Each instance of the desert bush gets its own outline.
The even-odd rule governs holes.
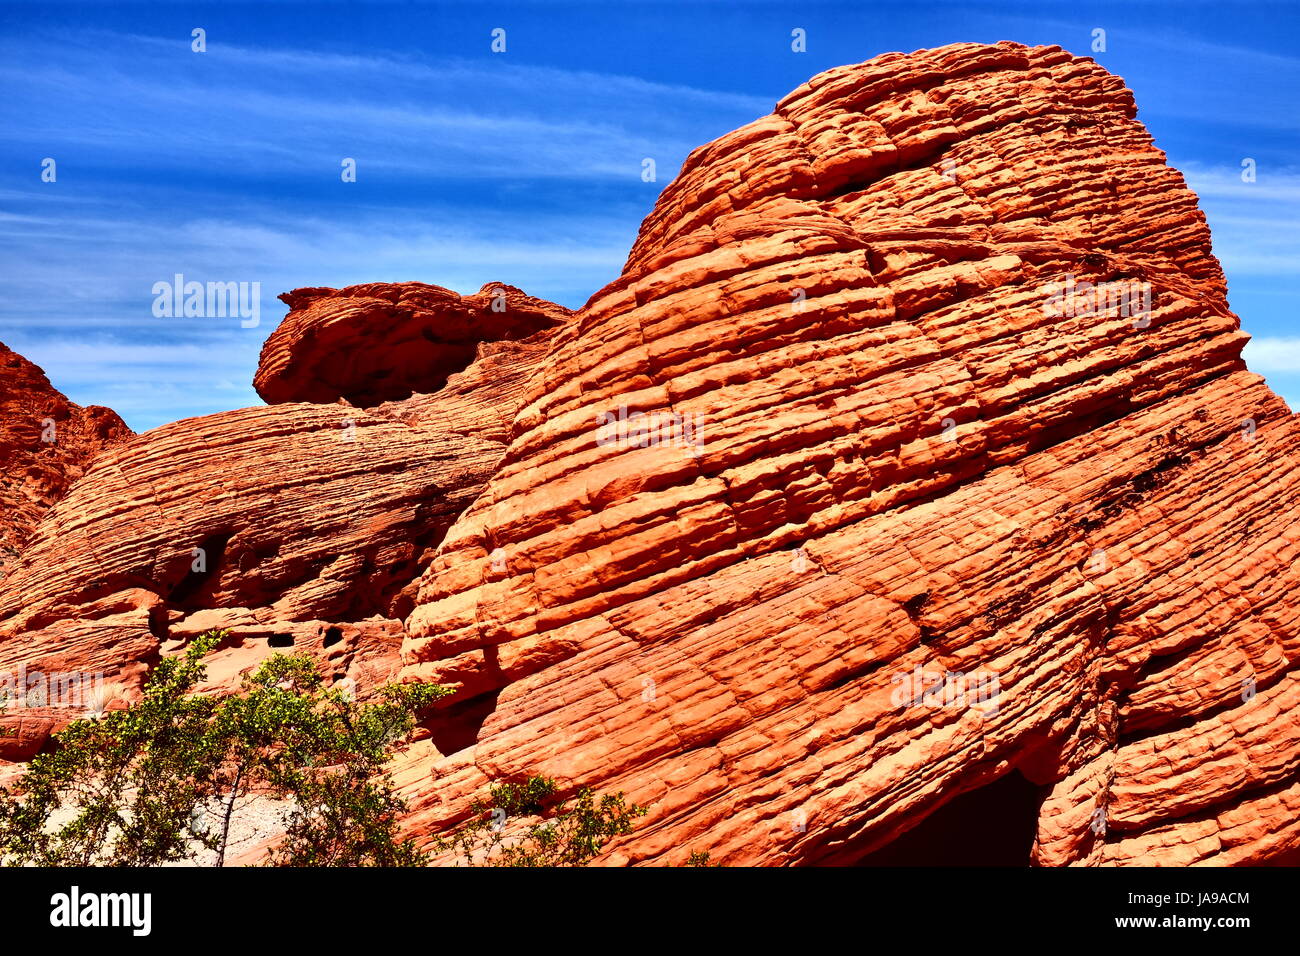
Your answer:
[[[0,861],[10,865],[145,866],[182,861],[225,863],[238,807],[257,797],[279,807],[283,833],[264,863],[301,866],[420,865],[426,856],[397,832],[403,806],[384,771],[395,743],[413,730],[418,713],[449,690],[429,684],[397,684],[384,688],[374,703],[359,703],[341,690],[326,687],[312,660],[300,654],[269,657],[234,695],[193,694],[206,673],[202,659],[225,635],[211,631],[195,640],[183,656],[164,658],[153,670],[137,705],[73,723],[56,735],[51,749],[36,756],[16,785],[0,791]]]

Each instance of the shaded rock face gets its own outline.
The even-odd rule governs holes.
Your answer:
[[[99,406],[82,407],[70,402],[52,386],[41,369],[0,343],[0,577],[45,512],[62,497],[94,457],[102,451],[127,439],[132,433],[115,412]]]
[[[397,284],[374,283],[337,290],[317,288],[295,290],[280,297],[292,311],[264,344],[254,386],[268,404],[299,401],[329,402],[342,398],[355,405],[368,406],[387,400],[400,400],[441,386],[449,374],[461,371],[473,361],[478,343],[522,339],[568,321],[570,309],[528,296],[513,285],[487,284],[477,294],[463,297],[442,287],[413,282]]]
[[[417,284],[290,292],[291,315],[267,342],[256,384],[272,406],[177,423],[114,449],[44,518],[0,592],[0,670],[41,657],[107,669],[129,699],[151,659],[213,625],[235,630],[212,680],[224,687],[276,642],[315,651],[341,674],[443,681],[460,691],[395,768],[418,833],[451,823],[494,779],[538,772],[649,804],[650,814],[606,855],[606,863],[680,863],[696,849],[725,864],[992,862],[1052,865],[1241,864],[1277,861],[1300,849],[1300,727],[1297,427],[1289,410],[1239,358],[1244,341],[1194,196],[1152,143],[1121,80],[1059,49],[999,43],[890,55],[816,76],[757,121],[693,152],[645,221],[622,274],[575,315],[507,289],[505,314],[490,312],[496,286],[468,298]],[[29,724],[13,737],[39,747],[43,725]],[[193,548],[209,553],[206,572],[193,572]]]

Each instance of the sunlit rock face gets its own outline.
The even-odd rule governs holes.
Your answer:
[[[0,669],[42,662],[105,671],[121,701],[131,700],[152,661],[212,626],[233,631],[213,666],[212,687],[224,688],[278,647],[305,649],[365,694],[388,678],[441,681],[458,689],[395,765],[413,831],[425,836],[458,819],[493,780],[539,772],[572,789],[620,790],[651,811],[601,862],[675,865],[697,850],[724,864],[973,863],[1231,865],[1290,860],[1300,851],[1300,683],[1294,663],[1300,644],[1300,456],[1291,412],[1240,359],[1244,341],[1195,198],[1144,129],[1122,80],[1058,48],[1001,43],[892,54],[815,76],[764,117],[693,152],[645,221],[622,274],[576,313],[496,284],[468,297],[416,283],[288,292],[289,316],[267,342],[255,383],[269,406],[178,422],[111,448],[35,527],[0,590]],[[26,725],[23,752],[39,747],[48,726]]]
[[[531,296],[512,286],[490,282],[474,295],[462,296],[441,287],[413,282],[367,284],[338,290],[322,288],[299,289],[281,296],[292,311],[264,344],[254,385],[264,400],[271,404],[300,401],[331,402],[341,398],[355,405],[368,406],[439,388],[450,375],[463,370],[474,360],[479,344],[523,339],[563,324],[573,314],[567,308]]]
[[[412,755],[404,777],[421,825],[432,830],[491,778],[534,771],[629,794],[652,812],[609,862],[677,863],[696,849],[730,865],[869,862],[941,808],[975,807],[963,795],[1019,779],[1014,821],[984,801],[953,833],[1004,827],[1022,862],[1043,864],[1246,863],[1277,857],[1300,841],[1297,535],[1297,429],[1286,407],[1239,358],[1244,341],[1195,198],[1144,129],[1122,80],[1062,50],[1002,43],[889,55],[819,75],[783,99],[772,114],[693,152],[645,221],[623,272],[554,337],[543,370],[531,378],[504,465],[450,531],[419,585],[403,648],[404,675],[453,683],[483,705],[455,751]]]
[[[137,698],[151,663],[210,629],[228,630],[229,636],[210,661],[208,690],[232,690],[265,656],[294,649],[314,655],[328,678],[366,697],[396,676],[412,587],[457,516],[472,502],[506,455],[508,431],[524,381],[542,355],[549,330],[569,311],[502,286],[502,300],[532,314],[474,325],[462,367],[405,365],[398,401],[377,384],[365,399],[364,376],[349,383],[340,377],[347,368],[316,349],[352,321],[358,297],[326,289],[298,290],[286,299],[311,303],[309,320],[294,312],[268,343],[259,377],[276,404],[189,419],[152,430],[105,452],[36,527],[0,586],[0,673],[88,676],[102,706],[124,706]],[[28,758],[62,724],[92,708],[28,695],[0,717],[0,759]],[[371,366],[409,354],[408,329],[376,326],[365,331]],[[383,301],[434,296],[430,286],[365,286],[366,300]],[[319,403],[287,399],[295,389],[307,396],[324,381],[345,385],[358,404],[332,392]],[[307,358],[286,360],[279,344],[291,337]],[[481,295],[490,316],[497,289]]]
[[[0,343],[0,576],[45,512],[66,493],[67,489],[98,453],[129,438],[132,433],[115,412],[99,406],[78,407],[52,386],[42,369]]]

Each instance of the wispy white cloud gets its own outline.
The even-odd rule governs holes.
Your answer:
[[[384,170],[461,178],[635,178],[643,158],[653,156],[666,176],[698,141],[684,132],[693,116],[728,116],[731,127],[770,111],[773,99],[652,82],[633,77],[515,64],[503,58],[485,61],[453,59],[429,63],[396,56],[360,56],[212,44],[201,57],[172,40],[100,32],[73,39],[62,35],[46,44],[0,40],[0,84],[17,94],[0,112],[14,114],[9,136],[36,147],[53,142],[105,149],[109,158],[126,151],[158,170],[216,157],[227,170],[256,170],[266,176],[336,175],[341,157],[357,158],[363,176]],[[104,85],[113,90],[113,109],[104,109]],[[20,111],[13,105],[40,101],[41,108]]]
[[[1253,371],[1266,375],[1270,373],[1291,373],[1300,374],[1300,336],[1295,337],[1255,337],[1247,345],[1243,354],[1248,367]]]
[[[1280,202],[1300,204],[1300,169],[1285,167],[1277,169],[1255,167],[1256,180],[1243,181],[1241,168],[1209,167],[1199,163],[1186,163],[1182,169],[1189,186],[1202,198],[1222,198],[1261,208],[1264,203]]]
[[[98,324],[96,314],[112,324],[158,330],[151,309],[153,284],[178,272],[198,281],[261,282],[264,321],[275,322],[279,293],[303,285],[344,285],[368,281],[427,281],[468,293],[491,281],[510,281],[540,295],[575,304],[618,274],[633,236],[628,220],[618,215],[484,213],[434,224],[401,221],[385,210],[364,210],[335,218],[279,213],[248,205],[220,219],[197,217],[171,223],[148,216],[61,221],[46,228],[27,227],[21,234],[0,234],[0,253],[7,258],[8,303],[0,319],[0,328],[39,322],[57,327],[66,322]]]
[[[252,387],[249,365],[256,362],[257,344],[249,338],[243,350],[217,349],[194,343],[151,343],[134,336],[85,335],[75,338],[20,334],[5,335],[6,343],[45,370],[55,386],[79,403],[107,405],[123,416],[137,430],[144,430],[177,419],[219,410],[262,404]]]
[[[1212,166],[1198,162],[1173,160],[1183,172],[1188,184],[1197,194],[1210,226],[1214,250],[1229,276],[1270,276],[1295,278],[1300,275],[1300,232],[1296,225],[1300,220],[1300,167],[1256,166],[1254,181],[1243,181],[1241,168],[1236,166]]]
[[[539,88],[561,95],[576,92],[592,98],[620,101],[632,96],[718,108],[754,111],[756,116],[769,112],[776,100],[749,94],[648,81],[640,77],[518,63],[502,58],[488,64],[461,58],[444,58],[436,62],[399,55],[363,55],[227,44],[217,40],[210,45],[209,51],[250,69],[277,70],[315,79],[323,72],[337,72],[354,78],[369,75],[391,84],[394,80],[443,84],[481,84],[486,81],[496,86],[511,86],[521,94],[534,95]],[[88,36],[101,36],[110,41],[128,39],[159,49],[175,49],[176,41],[155,37],[97,32]]]

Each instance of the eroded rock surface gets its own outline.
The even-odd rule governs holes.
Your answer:
[[[128,438],[132,433],[115,412],[100,406],[81,407],[71,402],[52,386],[41,369],[0,343],[0,577],[26,540],[35,524],[81,474],[91,459],[102,451]]]
[[[525,376],[542,353],[545,330],[521,341],[480,342],[479,357],[460,373],[432,367],[421,381],[411,368],[407,385],[432,391],[362,409],[347,403],[285,403],[189,419],[153,430],[106,453],[65,499],[41,523],[0,588],[0,673],[94,674],[100,705],[120,706],[136,698],[150,664],[209,629],[230,631],[209,667],[209,689],[232,689],[263,657],[290,648],[316,655],[331,680],[348,680],[363,697],[395,677],[411,597],[404,592],[421,573],[450,524],[469,505],[505,455],[509,423]],[[0,720],[0,759],[28,758],[59,724],[93,707],[44,706],[38,695]],[[371,330],[369,348],[383,352],[383,330]],[[351,298],[322,295],[347,313]],[[318,303],[314,316],[329,325],[329,308]],[[400,355],[408,347],[399,334],[389,345]]]
[[[438,389],[450,374],[463,370],[474,360],[478,343],[522,339],[563,324],[572,314],[567,308],[529,296],[513,286],[490,282],[474,295],[462,296],[448,289],[416,282],[396,284],[374,283],[340,289],[302,288],[281,296],[292,311],[264,344],[254,386],[268,404],[299,401],[330,402],[343,397],[352,404],[366,406]]]
[[[1039,789],[1032,860],[1041,864],[1235,864],[1273,859],[1300,843],[1298,622],[1297,427],[1287,407],[1241,362],[1242,335],[1196,199],[1140,125],[1130,91],[1098,65],[1058,49],[999,44],[890,55],[816,76],[764,118],[693,152],[645,221],[624,272],[555,337],[544,374],[533,378],[506,463],[454,526],[420,584],[403,652],[406,675],[451,682],[490,705],[472,747],[411,758],[403,779],[424,825],[434,830],[492,778],[531,772],[627,793],[653,810],[610,862],[680,862],[696,848],[727,864],[852,862],[890,842],[957,796],[1015,772]],[[657,415],[654,434],[599,442],[619,408]],[[1090,296],[1086,282],[1104,290],[1143,289],[1133,301]],[[968,682],[935,701],[923,693],[959,674]]]

